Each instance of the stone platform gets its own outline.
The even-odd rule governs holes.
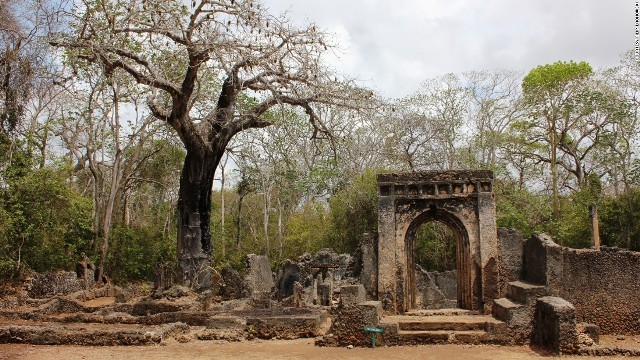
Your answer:
[[[387,345],[410,345],[444,343],[459,343],[470,344],[493,343],[500,343],[504,342],[499,334],[505,326],[504,322],[495,319],[491,316],[485,315],[479,315],[473,311],[457,309],[447,309],[434,311],[422,310],[408,312],[404,315],[388,316],[382,318],[380,325],[384,330],[382,344]]]

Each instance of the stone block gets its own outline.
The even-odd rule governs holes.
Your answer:
[[[340,294],[340,304],[342,307],[353,306],[366,301],[366,291],[364,285],[349,285],[347,286],[342,286]]]
[[[273,274],[271,270],[268,258],[263,255],[248,254],[246,260],[246,267],[244,277],[244,288],[243,294],[245,297],[249,297],[254,293],[271,293],[273,286],[274,288]]]
[[[575,316],[575,309],[573,305],[562,298],[548,296],[537,299],[534,321],[534,327],[532,337],[532,343],[550,350],[556,353],[575,353],[577,338]]]

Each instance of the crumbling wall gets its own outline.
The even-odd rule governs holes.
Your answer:
[[[604,247],[600,251],[588,249],[573,249],[559,246],[548,237],[541,234],[535,234],[525,243],[524,270],[525,280],[545,285],[551,295],[563,298],[574,305],[576,313],[576,321],[597,324],[604,334],[640,334],[640,272],[640,253]]]
[[[314,255],[307,253],[299,257],[296,262],[287,259],[277,273],[276,280],[276,299],[285,299],[297,294],[294,291],[296,282],[303,287],[302,292],[298,294],[300,303],[308,305],[329,305],[335,296],[334,292],[339,291],[340,286],[353,284],[358,280],[353,277],[354,263],[353,256],[346,254],[337,254],[333,249],[321,249]]]
[[[364,331],[364,326],[371,326],[376,327],[379,325],[382,312],[382,306],[380,302],[374,301],[368,301],[355,305],[342,307],[332,308],[331,313],[333,321],[329,334],[316,340],[316,345],[323,346],[357,346],[366,347],[371,346],[371,334]]]
[[[564,267],[561,285],[558,289],[553,289],[552,293],[562,297],[573,303],[576,308],[577,318],[579,322],[593,323],[599,326],[603,333],[640,333],[640,253],[628,251],[620,251],[605,248],[601,251],[587,250],[578,250],[565,248],[563,252]]]
[[[353,276],[359,278],[360,282],[364,285],[368,296],[370,299],[377,298],[377,285],[378,281],[377,274],[378,261],[377,256],[377,233],[365,233],[354,257],[354,267]]]

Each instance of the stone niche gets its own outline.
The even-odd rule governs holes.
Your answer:
[[[457,245],[456,272],[458,307],[488,312],[493,299],[498,296],[498,247],[492,171],[428,171],[421,172],[394,174],[378,174],[377,179],[379,194],[379,213],[377,246],[378,254],[378,275],[377,292],[386,313],[401,313],[417,307],[416,277],[413,240],[418,226],[431,221],[439,221],[449,226],[456,236]]]

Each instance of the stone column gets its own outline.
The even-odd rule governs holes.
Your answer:
[[[595,249],[599,251],[601,245],[599,231],[599,221],[597,209],[597,205],[590,205],[589,208],[590,220],[592,240],[592,244]]]
[[[480,246],[480,253],[482,281],[482,301],[484,304],[484,311],[490,313],[491,311],[492,300],[498,297],[498,286],[499,282],[498,265],[498,247],[496,217],[496,213],[493,193],[489,187],[489,192],[484,192],[481,186],[478,195],[478,213],[479,229],[478,238]]]
[[[394,196],[379,196],[379,203],[378,236],[378,300],[382,302],[383,307],[386,312],[394,313],[397,311],[396,294],[396,242],[395,205],[395,200]]]

